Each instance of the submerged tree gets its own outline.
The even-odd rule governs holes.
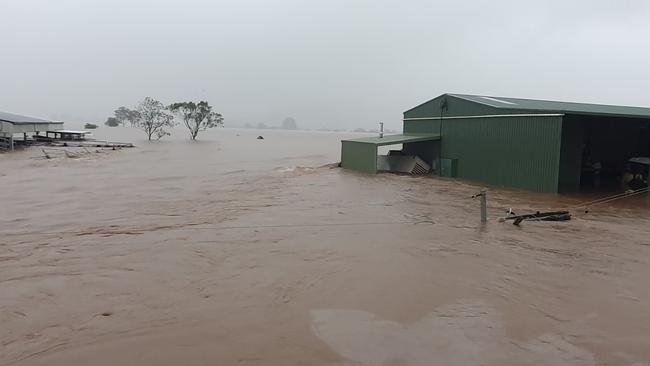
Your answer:
[[[124,127],[127,121],[131,124],[131,127],[135,127],[138,119],[138,112],[122,106],[115,110],[114,113],[115,118]]]
[[[181,118],[188,129],[192,140],[196,140],[198,133],[207,129],[223,125],[223,116],[219,113],[213,111],[211,106],[205,100],[198,103],[190,102],[182,102],[174,103],[169,106],[169,110],[171,111]]]
[[[115,127],[119,126],[120,123],[118,119],[114,117],[109,117],[104,124],[107,126],[111,127]]]
[[[291,130],[295,130],[298,128],[295,119],[291,117],[288,117],[284,119],[282,123],[282,129]]]
[[[160,102],[150,97],[147,97],[136,107],[137,117],[135,125],[143,130],[147,135],[149,140],[152,140],[152,136],[158,139],[171,134],[166,129],[174,126],[174,119],[172,115],[168,113],[164,105]]]

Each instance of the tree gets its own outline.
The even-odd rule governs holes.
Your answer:
[[[189,102],[182,102],[174,103],[169,106],[169,110],[181,118],[183,122],[188,129],[192,140],[196,140],[199,131],[204,131],[211,128],[223,125],[223,118],[221,114],[214,112],[208,102],[204,101],[200,101],[199,103]]]
[[[282,129],[291,130],[295,130],[298,128],[295,119],[291,117],[288,117],[284,119],[282,123]]]
[[[104,124],[107,126],[112,127],[116,127],[120,125],[120,123],[118,119],[114,117],[109,117]]]
[[[138,112],[127,108],[122,106],[115,110],[114,113],[115,117],[118,121],[124,128],[126,121],[130,122],[131,126],[134,127],[138,118]]]
[[[150,141],[151,141],[154,136],[158,139],[171,134],[165,130],[174,126],[175,125],[173,116],[168,113],[164,105],[160,102],[150,97],[146,97],[136,108],[137,116],[135,126],[141,128],[145,133]]]

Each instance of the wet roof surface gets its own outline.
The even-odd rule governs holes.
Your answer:
[[[626,116],[633,117],[645,117],[650,118],[650,108],[644,107],[622,106],[612,105],[581,103],[540,100],[515,98],[486,96],[459,94],[448,94],[451,96],[486,105],[496,108],[538,111],[559,112],[565,113],[601,115]]]
[[[61,123],[48,120],[32,117],[21,115],[10,113],[0,111],[0,121],[9,122],[15,124],[20,124],[43,123]]]

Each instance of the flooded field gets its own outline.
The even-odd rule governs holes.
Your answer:
[[[152,143],[143,142],[137,130],[101,128],[96,137],[137,143],[137,149],[94,151],[76,158],[43,159],[38,147],[0,157],[0,365],[586,365],[650,365],[650,199],[643,195],[595,207],[588,213],[574,209],[574,219],[567,222],[525,222],[519,227],[497,221],[509,207],[518,212],[564,209],[595,197],[540,194],[495,188],[488,188],[489,223],[480,225],[478,201],[470,197],[483,186],[452,179],[360,174],[336,169],[342,135],[330,133],[218,129],[210,131],[191,144],[179,130],[170,139]]]

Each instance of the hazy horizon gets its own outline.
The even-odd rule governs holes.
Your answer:
[[[225,2],[221,1],[137,1],[25,0],[1,4],[5,16],[0,24],[3,54],[0,78],[0,110],[67,121],[101,123],[119,106],[133,106],[148,95],[167,103],[188,100],[207,100],[224,115],[226,125],[263,124],[277,126],[289,115],[304,129],[373,129],[381,120],[388,129],[401,129],[401,112],[445,92],[628,105],[650,106],[650,93],[645,89],[650,76],[650,3],[641,0],[549,2],[495,1],[450,2],[432,1],[349,1],[307,2],[294,0]]]

